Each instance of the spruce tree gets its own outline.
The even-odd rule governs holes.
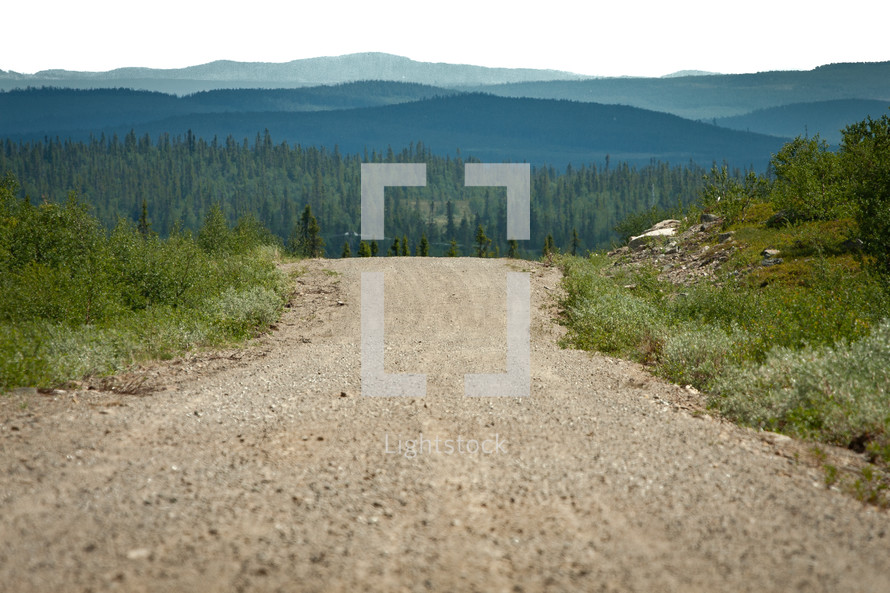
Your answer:
[[[543,257],[550,257],[554,252],[554,242],[552,234],[548,234],[545,240],[544,247],[543,245],[542,253]]]
[[[425,257],[429,255],[429,243],[425,233],[423,233],[420,242],[416,251],[416,255]]]
[[[371,257],[372,253],[370,248],[367,242],[361,241],[359,245],[358,256],[361,257]]]
[[[575,256],[577,255],[578,247],[580,246],[580,242],[576,227],[572,231],[571,251],[571,255]]]
[[[476,246],[475,251],[477,257],[486,257],[488,249],[492,241],[491,239],[487,237],[481,224],[477,226],[475,238]]]
[[[397,237],[395,237],[388,254],[390,256],[398,256],[400,252],[400,239]]]
[[[508,257],[515,259],[519,257],[518,243],[514,238],[509,241],[509,246]]]
[[[324,253],[324,242],[320,232],[320,227],[316,219],[311,210],[311,206],[307,204],[300,218],[297,223],[294,231],[294,235],[291,240],[291,248],[294,253],[307,257],[314,258],[323,257]]]
[[[377,256],[379,251],[379,247],[377,241],[373,239],[370,245],[370,253],[372,257],[376,257]]]
[[[137,228],[139,233],[144,237],[146,237],[152,234],[151,224],[148,220],[147,207],[147,202],[143,198],[141,212]]]
[[[446,255],[449,257],[458,257],[460,254],[458,248],[457,243],[455,239],[451,239],[450,243],[450,247]]]
[[[350,258],[351,256],[351,251],[350,246],[348,241],[344,241],[343,249],[341,255],[342,258]]]
[[[402,256],[410,256],[411,254],[409,245],[407,235],[403,235],[400,254]]]

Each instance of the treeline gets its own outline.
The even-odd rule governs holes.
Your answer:
[[[477,229],[482,226],[491,240],[490,253],[507,254],[505,188],[464,188],[464,161],[459,153],[454,157],[435,155],[420,141],[401,150],[347,155],[335,150],[274,142],[268,131],[238,142],[232,136],[207,142],[191,133],[181,136],[161,135],[157,140],[131,132],[122,138],[101,136],[86,142],[51,140],[23,143],[5,140],[0,151],[0,172],[10,172],[21,182],[19,197],[29,196],[32,201],[62,202],[69,191],[75,191],[106,228],[113,228],[120,218],[137,221],[145,203],[147,219],[161,236],[168,236],[175,227],[196,231],[214,204],[219,204],[229,224],[250,213],[285,243],[293,238],[305,205],[310,205],[332,256],[338,256],[345,240],[355,254],[359,249],[360,217],[360,163],[365,162],[423,162],[427,164],[427,187],[386,189],[385,228],[389,242],[395,237],[408,237],[413,246],[425,235],[431,255],[445,255],[454,240],[463,255],[472,253]],[[703,185],[704,170],[692,163],[678,167],[655,161],[642,168],[610,162],[608,158],[602,163],[558,170],[552,167],[532,167],[531,239],[517,246],[521,256],[538,256],[549,234],[556,248],[566,250],[573,244],[582,250],[606,247],[617,238],[614,225],[631,213],[653,208],[672,210],[694,201]]]

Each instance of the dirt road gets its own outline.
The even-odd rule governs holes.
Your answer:
[[[162,388],[144,396],[85,390],[47,395],[24,391],[0,399],[0,586],[3,591],[800,591],[890,591],[890,516],[827,488],[818,468],[795,460],[796,443],[730,425],[691,409],[693,395],[652,378],[635,365],[557,347],[561,329],[553,320],[558,271],[538,264],[472,259],[381,258],[309,262],[299,280],[297,296],[276,330],[255,342],[246,352],[199,356],[154,366],[143,373]],[[531,272],[531,396],[526,398],[464,398],[463,374],[505,372],[506,271]],[[385,371],[428,374],[425,398],[373,398],[360,396],[360,272],[385,271]],[[422,437],[430,442],[412,458],[405,443]]]

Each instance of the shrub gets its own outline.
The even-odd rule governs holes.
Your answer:
[[[849,204],[843,190],[841,166],[838,156],[830,150],[828,144],[817,135],[812,138],[798,137],[785,145],[770,161],[777,180],[769,197],[779,214],[772,224],[777,225],[782,221],[792,223],[802,220],[829,220],[849,214]]]
[[[874,269],[886,277],[890,277],[890,117],[884,115],[878,120],[869,119],[844,128],[841,152],[845,172],[849,178],[848,194],[855,208],[855,215],[863,245],[863,251],[871,256]]]
[[[877,326],[870,336],[855,342],[843,342],[833,347],[806,347],[798,351],[782,347],[772,349],[763,364],[750,364],[731,370],[717,382],[712,403],[726,415],[750,426],[787,432],[805,437],[812,437],[843,446],[864,447],[871,440],[886,446],[890,441],[890,326],[889,319]]]
[[[710,173],[705,178],[705,186],[699,199],[701,208],[723,218],[725,226],[744,221],[748,211],[754,204],[765,200],[769,192],[770,186],[766,179],[752,172],[748,172],[740,182],[737,175],[731,177],[725,165],[718,169],[715,165]]]

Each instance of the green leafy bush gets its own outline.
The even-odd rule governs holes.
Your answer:
[[[785,145],[770,161],[776,180],[770,198],[775,208],[783,218],[791,223],[806,220],[827,220],[849,215],[850,208],[843,186],[844,177],[839,157],[831,151],[827,143],[818,136],[811,138],[798,137]]]
[[[855,215],[863,245],[863,251],[871,256],[874,269],[886,277],[890,277],[890,117],[884,115],[878,120],[868,119],[847,127],[843,132],[841,155],[845,172],[849,179],[848,193],[855,208]]]
[[[36,206],[15,198],[16,181],[8,176],[0,185],[0,391],[19,385],[52,385],[87,376],[117,371],[139,359],[171,356],[188,348],[221,344],[242,339],[271,324],[280,312],[286,292],[286,280],[273,263],[280,247],[254,218],[243,217],[233,229],[228,227],[219,209],[212,210],[197,239],[186,233],[174,232],[168,240],[157,237],[144,219],[139,227],[128,221],[121,221],[109,236],[73,194],[64,205],[46,203]]]
[[[725,414],[748,425],[814,438],[843,446],[864,447],[872,440],[882,446],[890,445],[890,319],[877,326],[869,336],[854,342],[842,342],[834,346],[795,350],[781,347],[771,350],[763,364],[751,364],[731,369],[717,382],[712,403]]]

